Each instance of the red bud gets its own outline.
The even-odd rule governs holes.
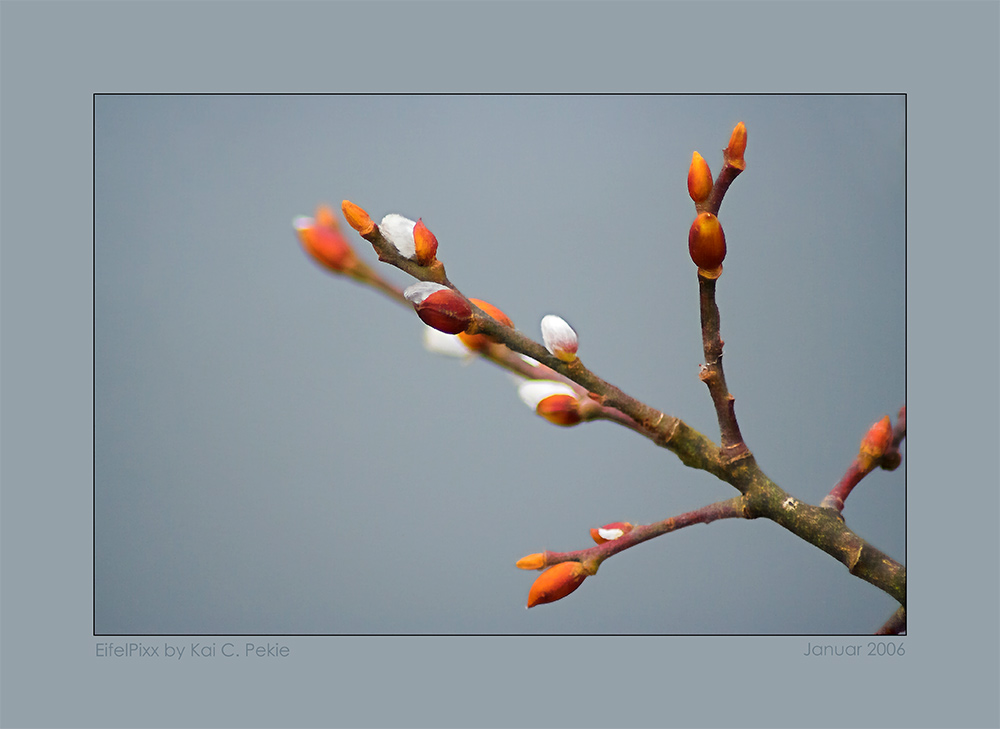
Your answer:
[[[459,334],[467,329],[472,320],[473,313],[471,305],[464,297],[446,286],[429,282],[419,282],[404,290],[404,297],[413,304],[420,319],[433,328],[448,334]]]
[[[711,273],[718,271],[726,255],[726,244],[724,232],[718,218],[711,213],[704,212],[699,214],[691,226],[689,233],[689,252],[693,261],[701,270]]]

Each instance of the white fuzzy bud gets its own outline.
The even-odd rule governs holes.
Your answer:
[[[425,326],[423,338],[424,347],[429,351],[440,355],[459,358],[466,362],[475,358],[476,354],[464,345],[457,335],[446,334],[429,326]]]
[[[549,352],[563,361],[572,362],[577,358],[578,342],[577,334],[567,322],[557,315],[546,315],[541,322],[541,330],[544,343]]]
[[[379,229],[383,237],[391,243],[404,257],[414,259],[416,251],[413,231],[416,223],[409,219],[397,214],[389,214],[384,217],[379,225]]]

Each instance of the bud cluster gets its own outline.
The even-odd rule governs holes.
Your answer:
[[[701,275],[710,278],[717,278],[722,273],[722,264],[726,256],[726,240],[721,224],[715,214],[718,210],[718,201],[708,206],[715,185],[709,165],[699,153],[694,151],[689,169],[687,182],[689,194],[700,212],[689,229],[689,252]],[[745,167],[744,155],[747,141],[746,126],[740,121],[733,130],[728,146],[724,151],[725,167],[720,175],[718,197],[719,201],[730,183]]]

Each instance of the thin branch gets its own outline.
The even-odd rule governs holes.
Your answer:
[[[618,538],[590,548],[569,552],[543,552],[545,563],[538,568],[547,567],[561,562],[576,561],[592,566],[592,574],[604,560],[646,541],[695,524],[707,524],[720,519],[739,518],[748,518],[744,496],[737,497],[707,505],[695,510],[648,525],[638,525]]]
[[[750,452],[743,439],[736,419],[734,407],[734,397],[728,392],[722,363],[723,343],[720,334],[720,316],[715,297],[716,283],[718,279],[707,276],[700,270],[698,274],[703,345],[705,361],[699,377],[707,385],[715,407],[721,435],[723,457],[726,462],[731,462],[747,456]]]

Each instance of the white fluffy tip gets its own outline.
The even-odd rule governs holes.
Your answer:
[[[447,287],[437,283],[421,281],[410,286],[403,291],[403,296],[412,304],[416,306],[422,303],[430,295],[438,291],[447,289]]]
[[[527,380],[519,385],[518,392],[520,398],[530,409],[535,410],[540,402],[546,398],[558,394],[565,394],[575,398],[576,394],[572,388],[563,383],[550,380]]]
[[[568,323],[560,317],[552,314],[543,317],[541,321],[541,330],[544,343],[549,352],[560,359],[571,361],[575,359],[578,347],[578,338],[576,333]]]
[[[415,244],[413,232],[416,222],[397,214],[389,214],[384,217],[379,225],[379,229],[383,237],[389,241],[406,258],[415,258]]]
[[[476,354],[463,344],[457,335],[448,334],[435,329],[429,326],[425,326],[423,337],[424,348],[436,354],[468,360]]]

